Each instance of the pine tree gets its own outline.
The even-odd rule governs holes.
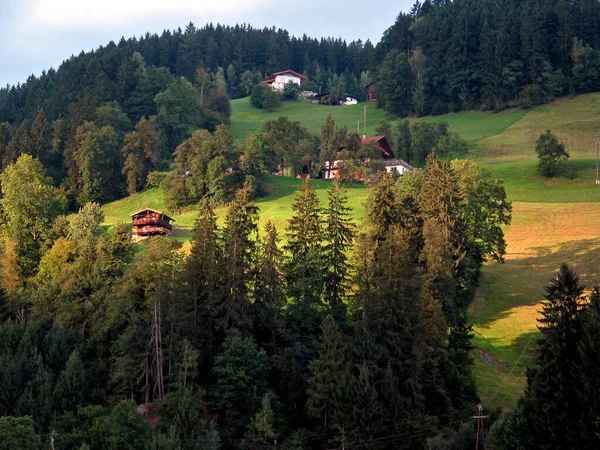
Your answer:
[[[220,326],[224,329],[237,328],[245,331],[248,325],[249,287],[252,277],[251,269],[254,267],[255,245],[254,235],[257,231],[257,219],[258,207],[250,201],[250,189],[246,186],[237,192],[235,200],[230,204],[225,221],[226,225],[223,231],[223,285],[222,299],[218,310]]]
[[[397,202],[397,194],[392,175],[386,172],[381,172],[369,192],[369,198],[367,202],[367,215],[368,221],[373,230],[373,237],[378,241],[383,240],[391,226],[397,224],[399,220],[399,212]]]
[[[525,422],[521,437],[525,448],[547,448],[551,449],[570,448],[571,444],[580,442],[582,436],[577,436],[580,407],[574,397],[577,365],[577,344],[579,340],[581,326],[580,317],[584,299],[584,286],[579,283],[579,275],[570,267],[563,263],[555,274],[550,283],[545,289],[545,299],[542,303],[542,318],[538,319],[541,337],[538,341],[534,364],[527,372],[527,386],[520,405],[525,418]]]
[[[5,152],[2,156],[2,167],[5,168],[9,165],[15,163],[20,156],[24,154],[31,154],[32,150],[32,146],[29,121],[24,119],[12,137],[6,148]]]
[[[51,143],[52,134],[51,129],[46,117],[44,110],[40,108],[31,126],[31,155],[40,159],[43,163],[47,163],[49,160],[51,148],[52,148]]]
[[[347,195],[343,188],[338,180],[334,180],[328,194],[329,200],[329,207],[325,212],[327,219],[324,235],[325,246],[323,254],[326,271],[325,276],[325,299],[331,308],[335,308],[341,304],[349,285],[349,267],[347,252],[353,241],[355,228],[350,217],[350,209],[347,205]]]
[[[65,411],[74,411],[83,404],[87,391],[88,382],[86,378],[86,373],[84,364],[78,352],[75,349],[69,358],[64,369],[61,374],[54,391],[54,395],[60,403],[59,408]]]
[[[192,318],[191,325],[192,332],[195,337],[196,347],[206,349],[207,354],[214,350],[217,344],[214,334],[215,325],[214,321],[215,315],[214,309],[217,305],[219,296],[222,290],[221,281],[223,256],[221,250],[221,243],[219,239],[215,215],[207,198],[201,202],[200,213],[192,231],[190,254],[186,261],[186,274],[189,281],[190,299],[189,311]]]
[[[344,427],[348,427],[351,406],[348,401],[350,374],[347,359],[347,351],[342,332],[332,316],[327,316],[321,326],[322,335],[318,350],[318,357],[310,363],[310,377],[307,381],[307,411],[310,416],[320,420],[323,432],[328,434],[334,432],[338,435],[337,441],[342,440]]]
[[[571,426],[580,443],[580,449],[594,444],[590,442],[589,436],[600,436],[600,425],[596,419],[600,414],[600,362],[597,357],[597,350],[600,345],[600,286],[594,285],[588,299],[588,305],[581,314],[581,332],[577,344],[577,364],[574,368],[574,375],[576,380],[573,384],[576,394],[576,400],[579,405],[580,417]]]
[[[315,330],[320,322],[321,296],[324,286],[322,244],[322,227],[319,201],[309,179],[305,179],[295,196],[295,201],[292,207],[294,214],[288,224],[288,239],[285,248],[288,255],[285,265],[286,280],[288,294],[293,300],[292,310],[297,321],[309,330]]]
[[[279,247],[279,240],[276,227],[269,219],[264,228],[265,236],[260,243],[259,254],[256,263],[256,271],[254,289],[254,299],[253,306],[255,321],[255,331],[258,343],[268,342],[271,355],[274,351],[277,330],[283,326],[281,312],[286,300],[284,279],[282,274],[283,258],[283,253]]]

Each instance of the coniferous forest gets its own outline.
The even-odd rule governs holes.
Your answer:
[[[230,135],[231,99],[250,96],[257,84],[273,72],[290,69],[308,76],[306,90],[355,94],[362,101],[367,83],[376,82],[378,106],[398,116],[437,114],[467,109],[497,110],[546,103],[556,97],[600,90],[600,4],[594,0],[424,0],[398,16],[379,43],[292,37],[284,29],[205,25],[126,39],[68,59],[57,69],[0,90],[0,449],[430,449],[472,449],[476,444],[475,406],[479,400],[473,370],[472,332],[466,312],[474,298],[483,264],[502,263],[506,250],[504,227],[510,223],[512,208],[502,183],[470,161],[445,159],[467,151],[466,141],[444,123],[398,121],[395,127],[383,121],[378,128],[396,153],[417,168],[397,178],[375,160],[382,152],[328,117],[318,137],[282,114],[239,143]],[[600,408],[600,287],[586,291],[574,269],[566,264],[549,276],[539,326],[541,333],[527,375],[527,388],[513,411],[486,411],[486,443],[493,449],[598,448]],[[133,245],[129,223],[106,228],[101,204],[141,191],[149,185],[162,188],[168,210],[198,209],[189,245],[161,236]],[[279,229],[270,220],[259,229],[257,197],[266,196],[265,173],[316,175],[337,158],[344,162],[323,203],[308,179],[298,188],[288,223]],[[370,189],[363,220],[353,216],[343,182],[365,179]]]
[[[402,115],[413,114],[418,115],[439,114],[467,109],[500,109],[512,106],[526,107],[546,103],[556,97],[599,90],[598,67],[600,60],[600,4],[594,0],[418,0],[409,13],[401,13],[393,26],[386,31],[376,48],[371,66],[376,65],[380,92],[378,99],[384,108]]]
[[[264,230],[257,230],[257,209],[247,185],[237,191],[220,227],[208,200],[203,200],[188,253],[182,253],[173,239],[152,238],[147,249],[135,258],[128,228],[119,225],[109,232],[102,230],[103,215],[97,203],[88,203],[68,222],[60,214],[60,192],[50,185],[39,162],[25,154],[2,175],[3,203],[10,231],[1,260],[4,292],[1,358],[2,412],[28,431],[32,449],[38,436],[45,440],[54,432],[57,448],[220,448],[271,448],[276,440],[286,448],[327,448],[345,445],[355,448],[418,448],[439,430],[461,422],[476,400],[470,341],[465,311],[473,296],[482,261],[502,259],[505,245],[501,225],[510,222],[510,207],[501,184],[492,181],[471,162],[444,162],[430,155],[426,167],[396,181],[388,174],[380,175],[371,192],[366,222],[358,226],[351,216],[342,183],[333,181],[326,204],[320,203],[308,180],[297,190],[292,217],[284,231],[267,222]],[[32,211],[15,210],[24,189],[30,190],[40,185],[36,198],[47,219],[34,239],[10,221]],[[160,421],[153,431],[136,411],[136,404]]]

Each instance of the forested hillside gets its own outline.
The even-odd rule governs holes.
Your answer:
[[[208,25],[126,39],[68,59],[59,67],[0,91],[0,449],[163,450],[470,449],[479,444],[496,450],[598,447],[600,407],[600,286],[586,291],[574,269],[563,264],[547,286],[539,315],[539,292],[561,260],[572,258],[586,281],[595,282],[600,244],[594,231],[600,212],[586,204],[576,208],[512,205],[511,200],[578,201],[599,199],[590,163],[597,116],[597,93],[525,111],[516,108],[497,114],[481,111],[399,121],[398,116],[533,106],[563,95],[600,90],[600,6],[595,0],[425,0],[399,16],[379,43],[291,37],[285,30]],[[361,106],[326,106],[276,95],[272,110],[256,109],[247,97],[266,74],[288,68],[307,75],[306,89],[356,93],[361,98],[366,82],[376,81],[379,110],[362,129],[384,135],[392,152],[416,167],[402,175],[387,171],[380,147],[353,130]],[[136,208],[159,207],[173,213],[190,238],[157,236],[134,245],[129,221]],[[546,125],[551,124],[574,158],[551,181],[536,174],[533,146]],[[518,228],[536,236],[515,246],[504,235],[514,216]],[[479,400],[484,399],[486,434],[472,418]],[[337,181],[311,180],[338,162]],[[532,312],[527,321],[520,322],[520,306]],[[512,411],[491,410],[494,405],[515,406]],[[233,103],[239,123],[231,128]],[[129,194],[128,201],[108,203]],[[503,326],[512,332],[494,335]]]
[[[184,77],[191,82],[204,83],[198,77],[198,68],[217,77],[230,98],[247,97],[256,84],[273,72],[289,69],[306,74],[310,80],[306,87],[318,91],[327,90],[342,75],[348,91],[362,96],[361,75],[366,71],[374,49],[370,42],[355,41],[348,43],[340,39],[327,38],[293,37],[286,30],[272,28],[255,29],[248,25],[224,26],[210,24],[198,29],[191,23],[183,30],[164,31],[161,35],[147,33],[144,37],[121,39],[116,45],[113,41],[93,51],[70,57],[56,70],[50,69],[39,77],[31,76],[23,84],[0,89],[0,121],[18,125],[24,118],[32,121],[41,107],[50,121],[75,113],[69,105],[76,104],[97,107],[116,100],[131,120],[136,122],[144,115],[154,115],[158,111],[153,102],[155,95],[165,89],[170,80],[167,70],[174,77]]]
[[[600,3],[593,0],[417,0],[409,13],[401,13],[393,26],[386,31],[376,49],[372,66],[377,68],[377,75],[380,105],[388,110],[402,115],[413,114],[419,115],[438,114],[465,109],[495,109],[510,106],[526,107],[547,102],[555,97],[600,90]]]

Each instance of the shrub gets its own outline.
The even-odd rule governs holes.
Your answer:
[[[251,101],[252,105],[258,108],[268,110],[273,110],[279,107],[280,103],[280,98],[279,94],[273,91],[269,86],[262,84],[257,84],[253,90],[251,96]]]

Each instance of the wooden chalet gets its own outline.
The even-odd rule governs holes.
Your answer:
[[[387,172],[400,175],[408,171],[411,171],[415,168],[406,162],[396,157],[387,139],[384,135],[372,136],[367,137],[365,134],[361,140],[362,145],[367,145],[373,143],[377,144],[381,152],[381,160],[384,164]],[[326,162],[323,171],[323,179],[332,179],[338,177],[338,173],[340,168],[340,160],[336,160],[331,162]]]
[[[376,88],[376,83],[373,82],[366,85],[365,88],[367,92],[367,100],[371,102],[375,102],[377,101]]]
[[[159,211],[148,208],[139,211],[131,215],[133,224],[132,239],[137,241],[147,237],[158,235],[167,235],[172,233],[172,227],[171,222],[174,222],[174,219]]]

